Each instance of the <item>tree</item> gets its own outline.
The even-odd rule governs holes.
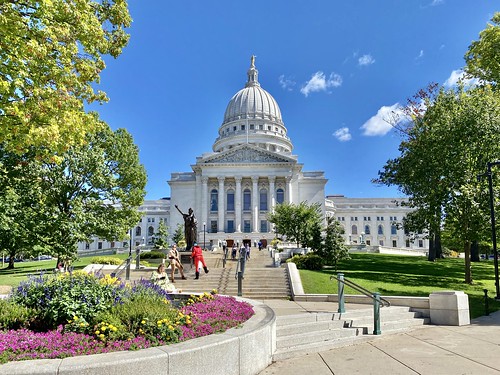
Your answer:
[[[175,243],[180,247],[181,247],[180,243],[181,241],[185,241],[184,236],[184,229],[183,224],[178,223],[177,226],[177,227],[173,235],[172,236],[172,241]]]
[[[325,235],[322,244],[319,249],[316,250],[316,254],[322,257],[324,264],[333,265],[337,273],[338,263],[341,260],[345,260],[350,259],[347,246],[345,245],[344,230],[341,224],[333,217],[327,217],[327,222],[325,230]]]
[[[105,66],[103,58],[107,54],[116,58],[128,42],[129,37],[124,30],[131,23],[126,0],[53,0],[49,1],[27,0],[23,1],[5,0],[0,3],[0,106],[0,142],[10,150],[22,154],[32,147],[39,154],[51,157],[54,151],[61,152],[71,146],[83,143],[87,133],[97,131],[102,125],[96,113],[86,113],[84,105],[96,102],[101,103],[107,100],[105,93],[94,89]]]
[[[98,133],[88,133],[86,143],[72,147],[67,151],[58,155],[61,162],[53,162],[43,159],[25,157],[24,161],[10,171],[11,176],[17,176],[16,192],[22,197],[14,215],[23,215],[21,222],[25,221],[23,235],[30,239],[32,245],[37,244],[42,245],[49,249],[51,254],[63,257],[70,257],[76,254],[76,246],[79,241],[86,241],[94,236],[109,240],[119,240],[125,237],[128,231],[141,217],[136,208],[142,204],[145,195],[146,173],[139,161],[138,151],[129,133],[122,129],[114,131],[104,126]],[[19,187],[34,186],[28,194],[23,194]]]
[[[160,220],[157,233],[155,233],[154,246],[157,249],[166,249],[168,246],[168,229],[163,219],[160,219]]]
[[[319,203],[314,203],[309,205],[305,202],[301,202],[300,204],[286,203],[280,204],[276,206],[274,212],[268,215],[268,220],[275,225],[276,232],[281,235],[286,236],[288,242],[295,242],[299,248],[301,245],[307,247],[312,239],[313,228],[319,223],[321,223],[320,211],[320,207]]]
[[[398,158],[388,161],[384,167],[384,171],[379,173],[379,181],[398,186],[409,198],[410,205],[418,210],[420,214],[429,225],[431,233],[437,233],[445,219],[454,236],[461,241],[465,257],[465,282],[472,283],[470,261],[470,247],[473,242],[481,240],[481,235],[488,224],[487,192],[485,184],[477,181],[477,176],[483,173],[488,161],[497,160],[500,153],[500,97],[489,86],[485,86],[467,89],[460,87],[448,90],[441,89],[436,97],[426,103],[423,115],[414,117],[405,137],[399,148],[401,154]]]
[[[473,77],[476,77],[497,87],[500,81],[500,12],[496,12],[491,20],[493,24],[488,24],[486,29],[480,32],[480,40],[472,42],[465,56],[466,66],[466,72]]]

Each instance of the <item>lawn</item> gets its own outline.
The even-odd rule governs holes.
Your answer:
[[[451,258],[441,259],[435,262],[430,262],[424,257],[375,254],[355,254],[350,254],[351,259],[340,263],[337,271],[344,273],[344,277],[356,283],[373,292],[378,292],[383,295],[412,296],[427,296],[434,291],[445,290],[452,290],[463,291],[469,295],[469,303],[471,319],[485,314],[484,288],[488,290],[489,312],[500,310],[500,301],[495,301],[494,268],[492,261],[473,262],[472,267],[473,285],[464,284],[464,259]],[[333,268],[320,271],[299,270],[305,293],[320,294],[337,294],[337,280],[330,281],[330,276],[336,273]],[[352,289],[346,288],[345,293],[350,294],[360,294]]]
[[[22,262],[16,262],[14,265],[14,269],[7,269],[7,263],[4,264],[3,268],[0,268],[0,285],[17,286],[21,281],[26,280],[28,275],[36,274],[40,274],[40,272],[52,272],[56,267],[56,257],[51,260],[32,261]],[[72,263],[73,270],[79,270],[91,263],[91,259],[95,256],[91,256],[87,257],[82,257]],[[125,253],[111,256],[125,260],[129,255]],[[0,264],[1,266],[1,259]]]

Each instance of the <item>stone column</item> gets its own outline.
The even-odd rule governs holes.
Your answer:
[[[287,203],[291,203],[293,202],[292,189],[292,177],[290,176],[288,177],[286,177],[286,187],[287,191],[286,193],[287,199]]]
[[[242,177],[240,176],[236,176],[235,179],[236,183],[235,200],[235,227],[236,225],[235,231],[239,233],[241,233],[241,224],[242,210],[241,201],[242,197],[241,190],[241,185]]]
[[[259,198],[258,183],[259,177],[257,176],[252,176],[252,208],[253,228],[253,232],[258,232],[259,226],[258,227],[259,211]]]
[[[225,198],[224,183],[225,177],[223,176],[219,176],[218,179],[219,186],[218,191],[218,232],[224,232],[225,226]]]
[[[209,194],[208,189],[208,177],[204,176],[202,176],[201,181],[202,179],[201,200],[201,222],[198,222],[198,228],[199,238],[200,236],[200,232],[203,237],[203,222],[204,224],[205,222],[208,227],[207,219],[208,217],[207,212],[208,214],[208,208],[207,203]],[[201,242],[202,236],[197,242]]]
[[[275,191],[275,181],[276,177],[274,176],[270,176],[268,177],[269,183],[270,199],[270,203],[269,208],[270,206],[270,212],[273,212],[276,204]]]

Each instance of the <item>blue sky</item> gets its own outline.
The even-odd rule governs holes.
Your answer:
[[[273,96],[279,104],[288,134],[305,171],[324,171],[327,179],[325,194],[342,194],[349,197],[399,197],[398,189],[378,186],[371,183],[388,159],[397,157],[400,138],[385,121],[388,113],[431,82],[449,85],[455,80],[464,64],[463,54],[498,9],[496,0],[384,0],[334,1],[296,0],[214,1],[128,0],[132,19],[130,43],[118,59],[107,59],[107,68],[102,74],[99,88],[108,94],[110,102],[94,108],[112,128],[126,128],[133,136],[148,174],[147,200],[170,196],[168,181],[172,172],[189,172],[198,155],[211,151],[227,105],[232,96],[244,86],[251,55],[255,55],[261,86]]]

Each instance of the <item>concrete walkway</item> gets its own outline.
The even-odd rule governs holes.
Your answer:
[[[358,374],[464,374],[500,374],[500,310],[489,315],[472,320],[469,326],[438,326],[430,325],[407,332],[378,336],[367,342],[291,359],[274,363],[258,375],[279,375],[302,374],[327,375]],[[265,302],[279,315],[324,311],[336,311],[338,304],[325,302],[321,303],[265,300]],[[367,308],[367,305],[349,305],[345,309]]]

